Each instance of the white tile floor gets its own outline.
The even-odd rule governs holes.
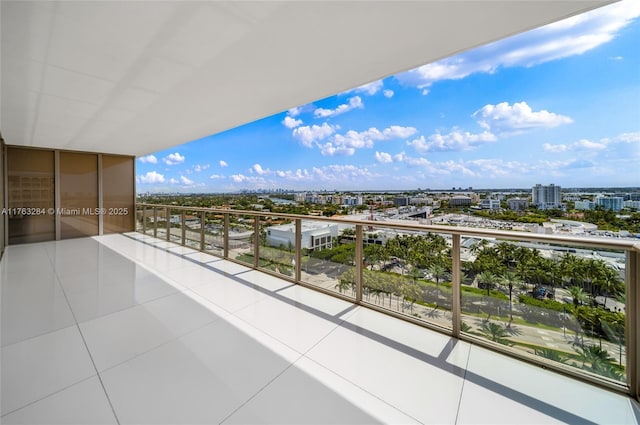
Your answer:
[[[407,423],[639,423],[640,408],[626,396],[608,392],[351,304],[235,264],[137,234],[129,234],[8,247],[0,264],[2,349],[0,406],[2,423],[84,424],[99,423],[141,424],[252,423],[296,424]]]

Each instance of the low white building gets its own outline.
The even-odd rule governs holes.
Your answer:
[[[578,200],[580,201],[575,201],[574,209],[578,210],[594,210],[596,205],[595,202],[588,200]]]
[[[496,210],[500,209],[500,204],[501,206],[500,200],[494,199],[488,199],[484,198],[486,199],[482,199],[480,203],[480,207],[483,209]]]
[[[338,235],[338,225],[331,223],[303,221],[301,231],[301,248],[311,250],[321,250],[333,247],[333,241]],[[295,247],[295,223],[273,226],[266,228],[267,236],[266,242],[269,246],[278,247]]]

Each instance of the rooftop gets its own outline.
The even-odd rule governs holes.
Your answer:
[[[614,393],[303,287],[202,252],[137,233],[9,246],[0,264],[2,294],[2,423],[539,423],[639,423],[640,407],[629,397]]]

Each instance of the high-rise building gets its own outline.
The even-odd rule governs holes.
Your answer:
[[[595,200],[596,204],[601,207],[608,210],[612,210],[618,212],[622,210],[623,206],[623,197],[610,197],[598,196]]]
[[[562,208],[562,204],[561,187],[553,184],[547,185],[536,184],[532,189],[532,204],[540,209]]]

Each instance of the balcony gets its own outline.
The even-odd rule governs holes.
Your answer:
[[[597,335],[566,325],[566,337],[551,325],[532,327],[522,319],[522,306],[513,309],[512,330],[520,330],[504,337],[514,345],[500,344],[479,331],[486,322],[503,326],[510,314],[496,312],[488,319],[468,306],[483,299],[463,289],[458,272],[451,273],[452,285],[439,284],[437,309],[432,305],[429,291],[410,297],[376,288],[374,266],[358,261],[346,268],[317,260],[308,249],[300,249],[308,217],[288,216],[296,235],[294,246],[269,250],[261,226],[273,227],[277,215],[159,206],[139,205],[137,213],[139,232],[7,247],[2,263],[2,423],[370,423],[639,423],[640,407],[626,394],[634,383],[630,373],[636,353],[631,346],[600,338],[603,346],[616,353],[625,373],[622,381],[531,354],[522,347],[540,345],[568,352],[575,336],[596,343]],[[467,254],[453,228],[449,228],[449,248],[454,271]],[[356,258],[364,254],[363,236],[375,229],[356,223],[353,243]],[[418,233],[420,226],[383,225]],[[352,225],[346,220],[315,219],[319,222]],[[620,250],[626,243],[610,242],[607,248]],[[637,254],[631,249],[624,252],[629,264]],[[530,243],[541,236],[517,234]],[[454,327],[456,315],[466,326]],[[493,237],[503,237],[511,233],[492,232]],[[477,238],[479,230],[463,229]],[[343,283],[352,274],[355,285]],[[568,239],[562,247],[578,242]]]

